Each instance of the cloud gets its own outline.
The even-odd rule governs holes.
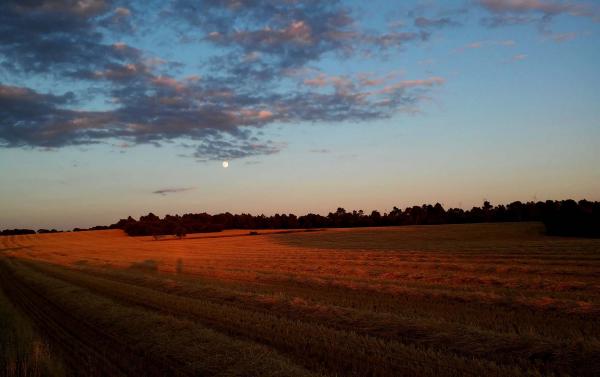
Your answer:
[[[122,142],[120,143],[114,144],[113,146],[120,149],[127,149],[132,147],[132,145],[128,143],[124,142]]]
[[[315,77],[303,79],[303,84],[308,86],[315,87],[321,87],[332,86],[339,90],[346,90],[354,84],[351,79],[347,77],[343,76],[328,76],[322,73],[321,73]]]
[[[570,4],[562,4],[558,2],[537,0],[479,0],[479,3],[490,11],[499,13],[506,12],[524,12],[535,11],[550,14],[556,14],[565,12],[569,10],[573,9],[574,5]]]
[[[96,0],[82,1],[19,1],[7,0],[0,3],[0,56],[4,59],[3,68],[18,73],[34,73],[38,72],[60,74],[79,70],[84,67],[89,70],[102,69],[109,63],[124,62],[130,60],[132,51],[118,49],[104,43],[99,28],[110,28],[109,24],[105,23],[105,18],[113,15],[107,1]]]
[[[512,61],[521,61],[526,59],[527,57],[527,55],[525,54],[517,54],[512,57]]]
[[[76,132],[85,132],[85,126],[88,120],[98,115],[91,112],[75,112],[61,107],[73,103],[74,97],[73,93],[69,92],[62,95],[46,94],[39,93],[31,89],[0,84],[0,145],[7,147],[35,146],[44,147],[56,147],[68,142]],[[77,142],[69,144],[83,144]]]
[[[356,33],[350,11],[338,1],[319,2],[315,1],[285,1],[265,0],[247,1],[175,0],[172,12],[176,17],[182,13],[190,26],[201,30],[206,35],[205,39],[218,46],[232,48],[237,53],[245,55],[257,53],[274,59],[273,64],[282,67],[299,67],[310,61],[314,61],[327,52],[337,52],[350,48],[350,42]]]
[[[193,156],[200,161],[221,160],[227,160],[273,154],[280,152],[285,145],[282,143],[276,143],[272,141],[260,142],[256,139],[252,140],[222,139],[221,138],[213,139],[208,138],[196,145]]]
[[[357,77],[327,76],[321,73],[314,77],[299,77],[305,87],[286,91],[255,91],[234,77],[210,77],[178,79],[170,76],[154,73],[152,68],[143,61],[123,64],[107,63],[103,69],[94,71],[79,70],[78,77],[91,81],[111,83],[109,92],[113,108],[101,111],[83,111],[73,109],[71,105],[75,100],[73,93],[58,95],[38,93],[29,88],[3,86],[0,111],[3,121],[0,125],[0,141],[7,147],[57,147],[108,142],[115,138],[129,144],[148,143],[158,145],[163,142],[180,138],[188,139],[198,143],[194,157],[201,159],[231,159],[280,152],[282,145],[248,139],[248,127],[256,129],[275,122],[360,121],[390,117],[404,106],[415,107],[423,90],[444,83],[442,78],[397,82],[394,73],[379,78],[363,74]],[[375,86],[381,86],[384,82],[393,83],[391,87],[380,90],[370,90]],[[126,44],[118,43],[113,48],[119,50],[131,49]],[[333,91],[322,91],[330,87]]]
[[[367,35],[362,38],[379,49],[384,51],[393,48],[399,48],[405,45],[406,43],[414,41],[426,41],[430,38],[431,34],[425,31],[418,32],[389,32],[371,36]]]
[[[184,192],[196,189],[193,187],[182,187],[180,188],[166,188],[157,190],[152,192],[154,194],[158,194],[164,196],[168,194]]]
[[[228,51],[219,60],[219,69],[231,72],[250,74],[254,77],[270,80],[276,77],[284,70],[300,68],[325,56],[347,57],[357,53],[365,55],[381,53],[391,49],[399,49],[411,42],[421,42],[429,39],[430,33],[422,30],[398,32],[394,27],[387,31],[368,31],[361,29],[353,11],[338,0],[323,2],[311,0],[303,1],[256,0],[252,1],[176,0],[169,14],[178,19],[182,14],[188,26],[182,26],[186,32],[200,33],[204,40]],[[431,20],[431,26],[450,23],[449,19]]]
[[[360,28],[353,12],[340,2],[255,0],[251,1],[220,0],[156,2],[165,26],[194,37],[194,43],[211,44],[213,55],[204,60],[199,75],[183,78],[181,63],[166,60],[131,45],[131,34],[145,14],[127,2],[94,0],[82,1],[11,1],[0,2],[0,77],[10,77],[12,84],[0,83],[0,147],[55,149],[68,146],[105,143],[112,146],[157,145],[174,141],[185,142],[193,150],[188,155],[199,160],[231,159],[274,154],[285,148],[285,143],[269,140],[259,131],[270,124],[313,122],[355,122],[386,118],[417,108],[427,93],[445,82],[441,77],[401,81],[396,72],[385,75],[328,75],[308,68],[328,55],[339,58],[381,53],[429,40],[431,33],[427,29],[451,25],[450,19],[444,17],[419,20],[413,30],[366,31]]]
[[[403,80],[393,84],[386,86],[379,91],[381,93],[392,93],[405,90],[410,88],[421,87],[429,87],[438,86],[444,84],[445,79],[438,77],[430,77],[430,78],[418,80]]]
[[[117,139],[129,143],[149,143],[158,144],[164,141],[185,138],[197,143],[196,159],[231,159],[280,152],[282,145],[253,139],[247,128],[256,129],[274,122],[333,121],[357,121],[390,117],[404,106],[412,106],[417,103],[421,91],[444,83],[442,78],[399,81],[375,91],[369,88],[383,80],[373,79],[368,82],[355,78],[317,76],[318,80],[307,80],[307,90],[299,90],[282,93],[245,93],[216,81],[182,81],[162,76],[154,76],[140,68],[136,74],[114,75],[104,73],[97,78],[120,83],[110,93],[116,98],[117,108],[103,111],[77,111],[67,107],[73,100],[72,93],[58,95],[38,93],[28,88],[2,86],[0,93],[0,139],[6,147],[55,147],[98,143]],[[333,91],[323,91],[325,85],[331,87]]]
[[[454,50],[456,52],[463,52],[470,49],[480,49],[485,47],[494,46],[512,47],[516,45],[516,42],[512,40],[489,40],[487,41],[475,41]]]
[[[454,26],[459,26],[462,24],[447,17],[435,19],[423,17],[417,17],[414,21],[414,25],[421,28],[440,28]]]
[[[121,17],[127,17],[131,16],[131,12],[128,8],[122,7],[117,7],[114,12],[117,15]]]
[[[551,39],[555,42],[557,43],[561,43],[569,41],[571,41],[577,38],[578,34],[575,32],[568,32],[564,33],[556,33],[551,35]]]
[[[527,24],[535,22],[540,22],[541,20],[530,16],[516,15],[496,15],[489,17],[485,17],[481,19],[481,25],[491,28],[496,28],[500,27]]]
[[[547,32],[547,26],[554,16],[567,15],[578,17],[587,17],[591,18],[596,22],[600,21],[600,8],[587,4],[572,2],[545,0],[478,0],[479,5],[491,14],[491,16],[482,18],[481,21],[482,25],[490,27],[498,27],[525,24],[536,23],[542,32]]]
[[[323,154],[327,154],[331,152],[329,149],[310,149],[309,152],[314,153]]]

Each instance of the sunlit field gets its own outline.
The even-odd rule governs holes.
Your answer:
[[[15,368],[28,368],[28,375],[94,375],[345,376],[441,376],[462,375],[487,376],[550,375],[595,376],[600,369],[600,240],[546,236],[540,223],[506,223],[494,224],[417,226],[284,232],[259,230],[257,236],[241,230],[189,235],[184,238],[129,237],[119,230],[0,237],[0,309],[10,321],[0,323],[0,375],[22,375]]]

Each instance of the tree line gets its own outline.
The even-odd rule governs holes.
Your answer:
[[[285,229],[308,228],[351,227],[451,224],[497,222],[541,221],[545,224],[547,233],[552,235],[594,237],[600,237],[600,202],[581,200],[577,202],[573,200],[554,201],[524,202],[516,201],[506,205],[492,205],[486,200],[481,207],[474,207],[468,210],[457,208],[444,209],[440,203],[408,207],[403,210],[397,207],[388,212],[381,213],[375,210],[369,213],[359,210],[348,211],[343,208],[339,208],[325,216],[311,213],[300,216],[292,214],[277,214],[270,216],[260,215],[223,213],[214,215],[204,213],[177,215],[167,215],[161,218],[151,213],[136,220],[130,216],[109,226],[98,226],[86,229],[76,228],[72,231],[112,229],[123,229],[129,236],[170,235],[183,236],[187,233],[218,232],[227,229]],[[2,230],[1,235],[34,234],[34,230],[24,229]],[[41,229],[36,233],[50,233],[58,231]]]
[[[157,235],[173,234],[181,236],[187,233],[216,232],[226,229],[285,229],[308,228],[352,227],[451,224],[496,222],[543,221],[546,226],[547,233],[554,235],[600,237],[600,202],[565,200],[561,201],[515,202],[506,205],[493,206],[486,200],[481,207],[474,207],[469,210],[457,208],[444,209],[440,203],[408,207],[403,210],[397,207],[385,213],[374,210],[369,214],[361,210],[348,211],[343,208],[339,208],[325,216],[311,213],[301,216],[290,214],[277,214],[270,216],[260,215],[224,213],[213,215],[207,213],[176,215],[167,215],[162,219],[151,213],[136,220],[131,217],[123,219],[107,228],[122,229],[131,236]]]
[[[0,235],[19,235],[34,234],[57,233],[62,232],[55,229],[47,230],[49,229],[40,229],[36,231],[31,229],[22,229],[18,228],[16,229],[7,229],[0,231]]]

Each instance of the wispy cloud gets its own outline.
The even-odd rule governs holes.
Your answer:
[[[513,25],[526,24],[537,24],[539,29],[544,32],[548,32],[548,25],[554,17],[561,15],[569,15],[575,17],[586,17],[590,18],[595,22],[600,22],[600,6],[570,1],[534,0],[478,0],[477,3],[491,15],[482,18],[481,23],[485,26],[494,28]]]
[[[578,34],[575,32],[567,32],[563,33],[554,33],[550,35],[550,37],[553,41],[557,43],[561,43],[569,41],[571,41],[577,38]]]
[[[541,0],[479,0],[480,4],[492,12],[500,13],[511,12],[515,12],[520,13],[533,11],[548,14],[557,14],[569,11],[574,10],[576,6],[572,4],[566,4],[555,1]]]
[[[461,26],[461,23],[450,18],[449,17],[435,18],[418,17],[414,19],[414,25],[421,28],[439,28],[455,26]]]
[[[165,196],[169,194],[178,193],[194,190],[196,188],[194,187],[182,187],[180,188],[166,188],[157,190],[152,192],[154,194]]]
[[[516,46],[516,41],[508,39],[506,40],[494,40],[476,41],[469,43],[454,50],[456,52],[463,52],[466,50],[480,49],[486,47],[496,46],[511,47]]]

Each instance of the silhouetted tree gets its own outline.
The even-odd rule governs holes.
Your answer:
[[[178,234],[180,229],[184,229],[186,233],[217,232],[226,229],[257,229],[274,228],[283,229],[306,228],[347,227],[417,225],[518,221],[544,221],[548,234],[582,236],[597,236],[600,232],[600,202],[566,200],[562,201],[531,202],[523,203],[518,201],[505,205],[494,206],[486,200],[481,207],[474,207],[466,211],[460,208],[450,208],[446,211],[440,203],[408,207],[404,211],[395,206],[388,214],[373,211],[368,215],[361,210],[348,211],[341,207],[325,216],[310,213],[299,217],[293,214],[276,214],[271,216],[243,214],[237,215],[226,213],[211,215],[206,213],[177,215],[167,215],[162,219],[151,213],[136,220],[130,217],[118,221],[109,227],[125,230],[131,236]]]
[[[178,226],[175,230],[176,231],[174,233],[176,237],[180,239],[186,236],[186,229],[182,226]]]

